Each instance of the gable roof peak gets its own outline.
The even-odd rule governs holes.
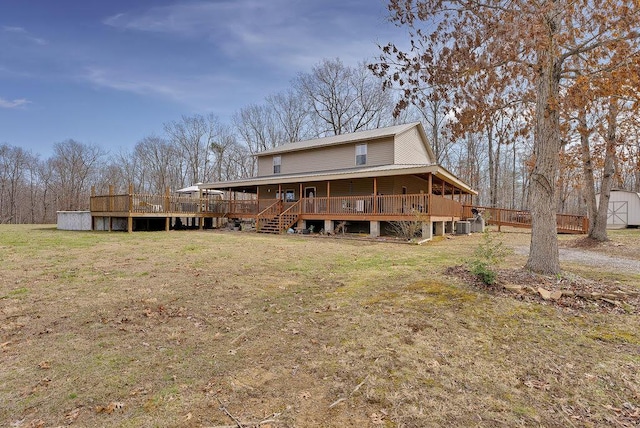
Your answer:
[[[422,134],[424,135],[421,122],[412,122],[405,124],[397,125],[369,130],[359,131],[353,133],[336,135],[302,141],[286,143],[274,148],[257,153],[256,156],[273,155],[281,153],[296,151],[329,146],[353,143],[382,138],[395,136],[415,127],[419,127]]]

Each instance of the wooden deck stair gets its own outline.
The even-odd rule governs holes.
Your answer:
[[[260,219],[261,221],[260,227],[256,230],[260,233],[278,234],[281,232],[279,227],[280,221],[279,223],[279,218],[280,217],[276,216],[271,218],[266,218]]]
[[[264,210],[258,215],[257,226],[257,232],[262,233],[279,234],[293,226],[298,221],[299,213],[298,215],[300,200],[278,214],[274,215],[274,210],[276,210],[283,205],[280,203],[276,203]]]

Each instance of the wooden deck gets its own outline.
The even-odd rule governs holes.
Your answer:
[[[258,230],[263,223],[277,221],[278,230],[284,230],[299,220],[392,221],[439,218],[451,220],[459,220],[463,213],[463,205],[452,199],[435,195],[419,194],[369,196],[346,196],[303,198],[299,200],[286,202],[273,199],[222,199],[218,196],[206,195],[199,197],[176,195],[123,194],[95,195],[90,198],[90,209],[92,217],[127,218],[130,231],[132,219],[145,218],[166,218],[168,230],[170,218],[182,218],[245,219],[256,220]]]
[[[132,194],[95,195],[90,198],[91,217],[126,218],[128,223],[128,230],[132,231],[133,219],[165,218],[165,228],[169,231],[171,218],[197,218],[201,229],[205,219],[245,219],[255,221],[257,230],[278,233],[292,226],[299,220],[388,221],[456,221],[473,218],[472,208],[480,210],[487,224],[531,228],[531,214],[527,211],[464,205],[453,199],[436,195],[418,194],[367,196],[342,196],[303,198],[287,202],[274,199],[223,199],[214,195],[203,195],[199,197],[167,194],[162,195]],[[586,216],[558,214],[558,233],[587,233],[588,221]]]
[[[474,208],[482,213],[482,215],[485,219],[486,224],[497,225],[500,231],[501,226],[508,226],[520,228],[531,228],[531,215],[529,211],[486,207],[471,206],[465,205],[463,215],[466,218],[473,218],[472,208]],[[571,234],[586,234],[588,231],[588,217],[580,215],[557,214],[557,232]]]

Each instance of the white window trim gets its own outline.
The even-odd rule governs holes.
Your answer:
[[[281,156],[279,155],[275,155],[277,156],[273,156],[273,174],[277,174],[281,173]],[[276,172],[276,168],[277,166],[277,170]]]
[[[361,144],[356,144],[355,147],[355,162],[356,166],[358,166],[367,165],[367,161],[368,149],[366,142]],[[364,162],[359,163],[359,157],[362,157],[360,156],[364,156]]]

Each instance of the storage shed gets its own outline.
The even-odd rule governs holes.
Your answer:
[[[608,229],[616,229],[630,227],[640,227],[640,193],[633,192],[622,190],[612,190],[610,196],[608,211],[607,226]]]
[[[91,211],[57,211],[57,229],[62,230],[88,231],[92,229]]]

